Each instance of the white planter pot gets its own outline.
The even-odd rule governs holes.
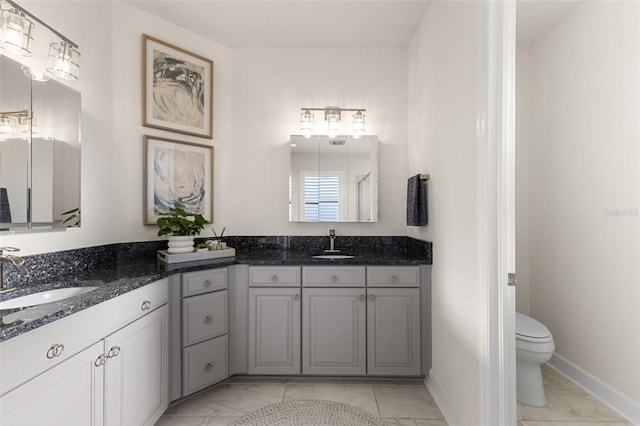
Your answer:
[[[194,236],[169,236],[168,249],[167,251],[172,254],[194,252]]]

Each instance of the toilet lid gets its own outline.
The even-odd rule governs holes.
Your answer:
[[[546,338],[551,336],[550,332],[545,325],[534,319],[528,316],[516,312],[516,334],[522,336],[532,338],[541,339]]]

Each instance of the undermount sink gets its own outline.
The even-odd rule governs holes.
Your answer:
[[[355,257],[356,256],[351,255],[333,254],[327,254],[323,255],[317,255],[313,256],[314,258],[321,259],[337,260],[342,259],[351,259]]]
[[[35,293],[0,302],[0,310],[5,309],[13,309],[39,305],[62,300],[75,296],[81,295],[93,291],[99,287],[93,286],[85,286],[83,287],[74,287],[57,289]]]

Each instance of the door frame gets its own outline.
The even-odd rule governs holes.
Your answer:
[[[508,274],[515,273],[515,122],[516,0],[479,1],[479,48],[478,139],[481,149],[478,159],[481,173],[480,192],[484,197],[482,214],[484,235],[482,242],[486,254],[484,268],[487,302],[487,316],[486,361],[482,382],[483,416],[484,424],[499,425],[511,425],[517,423],[515,337],[515,286],[509,286]]]

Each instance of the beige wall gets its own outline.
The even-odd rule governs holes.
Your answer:
[[[637,404],[640,400],[640,178],[640,2],[584,2],[530,47],[530,256],[530,313],[550,328],[556,342],[556,353]]]

